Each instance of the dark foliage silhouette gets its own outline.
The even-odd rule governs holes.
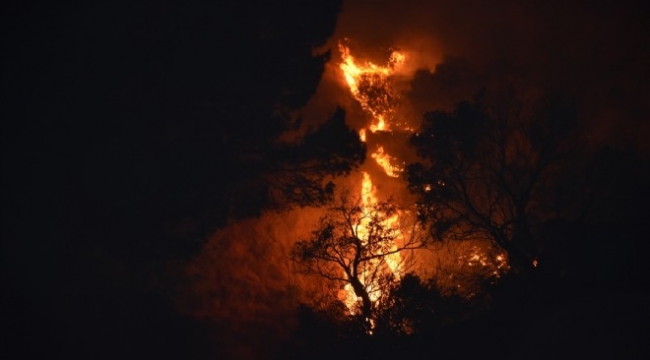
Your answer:
[[[3,9],[2,132],[2,237],[3,333],[16,335],[2,340],[2,348],[28,357],[103,358],[129,357],[182,358],[209,357],[209,347],[193,346],[191,338],[202,339],[202,326],[177,314],[172,299],[175,288],[174,266],[198,251],[211,230],[224,225],[229,218],[254,216],[264,209],[318,203],[331,189],[330,178],[348,172],[362,161],[364,149],[345,124],[341,110],[320,128],[313,129],[297,144],[281,143],[278,136],[300,125],[291,112],[305,105],[316,89],[329,55],[313,51],[331,36],[341,3],[336,1],[260,4],[209,2],[198,3],[119,1],[110,3],[56,4],[8,3]]]
[[[427,113],[420,131],[410,140],[422,160],[407,167],[406,174],[410,189],[418,197],[418,208],[421,219],[430,224],[431,234],[437,240],[485,239],[506,250],[515,271],[527,271],[533,268],[539,245],[537,230],[541,223],[556,215],[549,210],[553,200],[554,178],[562,161],[567,155],[569,140],[576,122],[575,108],[568,100],[553,97],[540,105],[535,113],[526,118],[519,114],[503,117],[494,116],[478,101],[460,103],[453,113],[439,111]]]

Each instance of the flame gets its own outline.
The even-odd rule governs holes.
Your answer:
[[[341,56],[340,69],[351,94],[365,112],[372,116],[372,121],[368,126],[359,130],[360,139],[365,143],[368,138],[368,132],[372,133],[381,132],[391,134],[393,128],[413,133],[413,129],[395,121],[395,110],[400,97],[393,91],[392,83],[396,71],[402,70],[407,59],[406,53],[398,51],[392,51],[385,65],[378,65],[369,61],[360,61],[351,54],[349,48],[339,41],[339,49]],[[472,247],[470,252],[458,258],[459,262],[473,268],[491,271],[491,276],[498,278],[502,272],[508,271],[509,266],[506,253],[489,254],[478,247]],[[404,169],[403,164],[396,165],[397,159],[386,152],[383,146],[379,145],[375,149],[371,156],[388,177],[399,178]],[[361,185],[362,210],[367,211],[378,202],[376,191],[369,173],[363,171],[363,179]],[[398,280],[403,275],[403,271],[400,267],[402,260],[399,253],[395,253],[384,258],[390,270]],[[358,300],[351,285],[347,284],[344,288],[342,298],[349,310],[353,312]],[[365,273],[360,280],[367,286],[368,294],[373,302],[379,301],[381,295],[378,284],[370,284],[365,282]],[[397,226],[399,219],[397,214],[385,221],[384,226]],[[368,230],[362,225],[358,235],[362,240],[368,236]],[[432,191],[432,184],[427,184],[424,191]],[[396,249],[397,245],[393,244],[392,250]],[[537,267],[537,259],[532,265]],[[440,181],[437,185],[444,186]]]
[[[339,48],[342,60],[340,66],[346,82],[352,94],[364,110],[374,118],[368,128],[363,128],[359,130],[360,139],[365,142],[367,138],[367,129],[372,133],[380,131],[385,132],[391,131],[388,121],[392,119],[398,96],[393,93],[391,82],[391,77],[395,71],[404,65],[406,58],[404,53],[397,51],[392,51],[385,66],[380,66],[368,61],[361,63],[350,53],[350,49],[339,42]],[[403,169],[391,164],[392,157],[384,152],[383,146],[378,148],[371,156],[389,177],[398,177]]]
[[[340,67],[342,71],[346,82],[351,92],[354,97],[365,111],[372,115],[373,121],[369,128],[371,132],[382,131],[389,131],[387,120],[391,117],[398,99],[398,97],[393,93],[390,78],[394,73],[395,69],[400,68],[404,63],[407,57],[402,53],[394,50],[389,57],[388,63],[384,66],[380,66],[368,61],[363,63],[358,62],[350,53],[350,49],[341,43],[339,43],[339,49],[341,53],[342,60]]]
[[[491,254],[477,245],[472,245],[467,253],[461,254],[458,258],[458,265],[466,265],[470,267],[484,269],[477,272],[488,270],[484,274],[489,277],[496,278],[500,278],[503,272],[508,271],[509,265],[506,253],[500,252]]]
[[[366,132],[365,128],[359,131],[359,135],[360,139],[362,142],[366,142]]]
[[[377,118],[376,122],[372,123],[369,128],[370,128],[371,132],[383,131],[387,131],[389,130],[384,119],[384,115],[379,115]]]
[[[379,146],[375,153],[371,154],[371,157],[374,158],[377,163],[384,171],[388,176],[398,178],[404,169],[401,167],[396,166],[392,164],[394,158],[384,152],[384,148],[381,146]]]
[[[373,185],[370,175],[366,172],[363,172],[363,179],[361,185],[361,203],[362,211],[367,213],[371,211],[371,207],[378,203],[378,199],[376,193],[376,189]],[[370,262],[370,268],[375,268],[382,265],[379,262],[384,261],[394,276],[398,279],[403,275],[403,270],[401,267],[402,259],[400,254],[398,252],[388,255],[381,259],[376,259]],[[364,271],[359,278],[366,286],[366,290],[370,298],[373,303],[378,301],[382,295],[380,285],[372,281]],[[343,288],[344,292],[341,297],[346,306],[353,314],[355,306],[360,299],[356,295],[352,287],[349,283]],[[368,225],[370,219],[366,217],[360,224],[357,236],[363,241],[368,241],[369,232]],[[397,228],[399,220],[398,214],[394,214],[381,224],[387,228]],[[389,251],[394,251],[397,247],[393,243]]]
[[[350,49],[339,42],[339,48],[342,60],[340,66],[346,82],[351,93],[362,109],[372,116],[372,123],[367,127],[359,130],[360,139],[365,142],[367,138],[367,131],[374,133],[378,131],[390,132],[388,121],[392,119],[398,97],[393,93],[390,78],[396,69],[402,66],[407,58],[403,53],[396,51],[391,52],[386,66],[380,66],[368,61],[360,62],[350,53]],[[361,185],[361,205],[364,212],[369,211],[378,201],[375,188],[369,173],[363,171],[363,179]],[[380,146],[371,156],[390,177],[398,177],[403,169],[392,164],[392,157]],[[396,253],[387,256],[383,259],[394,276],[398,278],[402,276],[400,265],[402,261],[400,254]],[[358,300],[351,285],[347,284],[344,289],[344,302],[350,311],[354,312],[354,306]],[[381,294],[378,284],[366,283],[366,274],[362,274],[362,278],[372,302],[376,302],[380,298]],[[396,227],[399,221],[398,215],[394,215],[382,224],[387,227]],[[358,235],[362,240],[368,237],[367,225],[361,224]],[[379,266],[377,258],[377,263],[371,264],[372,267]],[[391,250],[395,250],[397,245],[393,244]]]
[[[376,190],[368,173],[364,172],[364,177],[362,183],[362,206],[364,211],[370,211],[371,207],[378,203],[378,200],[376,194]],[[399,253],[394,253],[385,257],[384,259],[390,268],[392,273],[399,278],[403,275],[400,267],[401,257]],[[392,216],[385,220],[383,225],[387,228],[398,228],[399,222],[399,218],[398,214],[393,214]],[[390,250],[393,251],[397,248],[394,243]],[[365,228],[366,234],[367,237],[367,228]]]

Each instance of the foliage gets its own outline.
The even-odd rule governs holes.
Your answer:
[[[539,247],[536,231],[541,223],[556,215],[550,209],[559,166],[568,153],[567,142],[576,123],[576,111],[572,102],[562,98],[547,98],[532,114],[516,113],[505,116],[495,116],[478,101],[460,103],[454,112],[437,111],[426,113],[421,130],[410,139],[421,160],[407,167],[406,174],[410,190],[417,196],[420,219],[430,224],[431,233],[435,240],[450,240],[485,239],[508,251],[510,260],[517,271],[531,268]]]
[[[302,206],[323,204],[333,196],[334,185],[331,180],[333,177],[347,175],[364,161],[366,152],[365,144],[361,142],[356,131],[349,128],[345,122],[345,111],[339,108],[327,122],[308,134],[296,144],[285,144],[277,145],[258,158],[260,161],[259,168],[265,170],[261,177],[264,184],[269,187],[270,206],[286,206],[286,204],[296,204]]]
[[[460,320],[465,310],[463,301],[461,297],[442,293],[433,279],[423,280],[413,273],[409,273],[390,287],[385,298],[379,305],[376,333],[381,336],[401,336],[426,333],[430,334],[438,332],[446,326]]]

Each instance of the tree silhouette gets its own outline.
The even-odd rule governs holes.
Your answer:
[[[400,254],[407,250],[417,249],[424,245],[424,239],[414,228],[406,229],[399,223],[393,224],[389,223],[399,211],[397,206],[389,200],[366,206],[362,205],[361,199],[352,197],[345,191],[337,199],[333,199],[310,238],[298,241],[293,248],[292,257],[302,263],[308,272],[316,274],[330,281],[351,286],[355,294],[360,300],[360,314],[365,318],[367,330],[371,329],[371,321],[374,317],[377,302],[394,277],[394,272],[403,269],[404,259],[396,259],[396,255]]]
[[[377,327],[377,335],[400,336],[426,333],[432,335],[444,327],[460,319],[463,310],[463,301],[461,296],[444,295],[433,279],[424,280],[412,273],[408,273],[400,281],[392,284],[384,301],[379,305]]]
[[[567,141],[576,122],[575,106],[565,99],[548,97],[532,114],[526,116],[511,109],[514,115],[494,116],[478,101],[460,103],[454,112],[437,111],[426,113],[421,130],[410,139],[422,161],[407,166],[406,174],[410,189],[417,197],[420,218],[430,224],[431,234],[437,240],[485,239],[506,250],[515,271],[528,271],[537,265],[536,258],[540,245],[536,232],[541,223],[554,216],[551,204],[559,165],[567,153]]]
[[[322,127],[309,132],[298,144],[281,144],[279,137],[299,124],[294,114],[313,96],[330,55],[317,51],[333,33],[341,1],[315,1],[308,4],[228,2],[191,3],[176,1],[157,4],[138,1],[76,4],[49,3],[36,7],[27,3],[10,4],[2,13],[8,35],[4,39],[2,95],[2,202],[3,223],[2,282],[8,299],[2,301],[4,333],[16,333],[16,341],[2,342],[2,348],[35,351],[34,357],[88,358],[92,349],[106,349],[89,357],[110,358],[134,350],[172,358],[192,358],[190,354],[175,354],[166,347],[181,347],[186,331],[175,306],[151,307],[151,303],[172,303],[177,265],[197,252],[212,231],[232,218],[251,217],[270,207],[292,206],[320,198],[328,189],[328,177],[346,172],[346,163],[354,167],[363,152],[342,123],[340,112]],[[168,331],[177,332],[162,348],[154,343]],[[350,163],[343,160],[351,140],[357,151]],[[329,163],[322,161],[325,151],[337,151]],[[281,181],[282,192],[267,184]],[[315,171],[295,171],[308,165]],[[80,343],[89,349],[88,355],[79,349]],[[295,195],[295,189],[310,191]],[[191,345],[181,350],[196,351]],[[325,146],[323,138],[333,137]]]
[[[269,198],[267,207],[278,207],[297,204],[301,206],[314,205],[321,205],[333,196],[334,184],[330,181],[333,177],[347,175],[364,161],[366,151],[365,144],[361,142],[356,131],[349,128],[345,122],[345,111],[339,107],[329,120],[321,126],[307,134],[298,143],[276,144],[262,152],[258,152],[249,159],[251,166],[260,170],[260,175],[251,179],[265,188]]]

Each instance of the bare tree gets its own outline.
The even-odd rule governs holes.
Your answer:
[[[364,205],[361,198],[354,198],[345,190],[342,195],[332,201],[325,215],[321,217],[319,224],[308,239],[298,241],[293,248],[292,257],[304,265],[307,271],[344,286],[349,284],[360,301],[360,313],[366,321],[366,326],[371,326],[376,304],[392,279],[403,270],[407,256],[399,256],[407,250],[418,249],[424,245],[424,240],[415,227],[415,221],[408,228],[400,216],[400,210],[392,200],[382,201],[369,205]]]

